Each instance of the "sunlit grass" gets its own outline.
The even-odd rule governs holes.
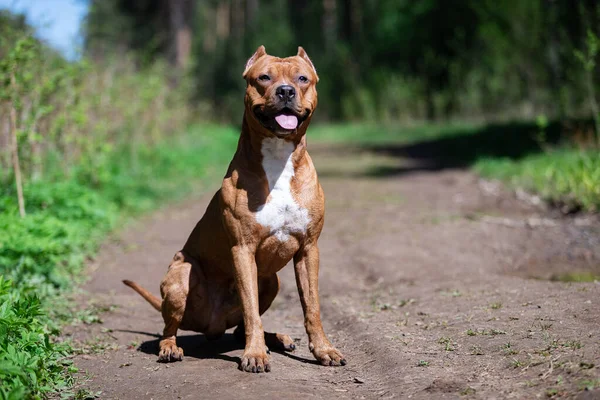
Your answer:
[[[323,123],[313,123],[308,130],[307,137],[309,141],[313,141],[321,143],[342,143],[365,144],[394,143],[412,143],[424,140],[435,139],[457,135],[462,135],[476,132],[480,125],[467,123],[427,124],[423,123],[412,125],[390,124],[348,123],[337,124]]]
[[[476,161],[475,170],[485,177],[503,180],[513,187],[519,187],[537,193],[546,200],[559,204],[565,204],[582,208],[588,211],[600,211],[600,151],[596,150],[583,151],[575,149],[563,148],[536,154],[532,154],[518,160],[486,158]]]

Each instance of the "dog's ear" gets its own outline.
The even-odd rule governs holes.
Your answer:
[[[305,60],[313,70],[313,71],[315,74],[318,83],[319,78],[315,67],[314,66],[314,65],[308,56],[306,52],[303,48],[304,47],[299,46],[297,56],[298,56]]]
[[[249,58],[246,64],[242,77],[245,78],[248,72],[248,71],[257,60],[263,56],[267,55],[264,45],[260,45],[257,49],[253,55]]]

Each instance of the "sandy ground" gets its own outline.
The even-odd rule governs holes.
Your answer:
[[[236,369],[243,349],[229,333],[220,341],[208,342],[200,335],[183,331],[178,342],[186,354],[183,363],[157,364],[158,338],[163,326],[161,316],[120,280],[133,279],[158,294],[158,285],[172,256],[181,247],[220,182],[216,179],[211,192],[167,208],[125,228],[118,237],[106,244],[93,264],[85,301],[113,309],[101,315],[103,323],[72,328],[70,334],[85,352],[75,359],[81,370],[82,387],[104,399],[255,398],[267,399],[310,398],[447,398],[516,399],[553,397],[591,399],[600,398],[600,284],[551,281],[570,271],[600,274],[600,221],[594,216],[562,217],[520,200],[494,183],[482,182],[470,172],[456,169],[428,169],[395,156],[357,149],[320,145],[310,149],[327,197],[325,228],[320,240],[321,258],[320,284],[323,322],[327,333],[349,361],[345,367],[323,367],[316,364],[309,351],[291,265],[280,272],[282,289],[270,310],[262,317],[265,329],[290,334],[299,344],[292,354],[272,353],[272,373],[248,374]]]

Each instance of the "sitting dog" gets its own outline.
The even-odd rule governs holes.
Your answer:
[[[344,357],[327,339],[321,323],[318,290],[319,251],[317,242],[324,224],[324,195],[311,159],[307,151],[305,134],[317,103],[316,83],[319,79],[314,66],[303,48],[299,46],[297,56],[285,58],[269,56],[262,45],[247,62],[243,76],[247,83],[243,124],[237,149],[219,190],[212,199],[204,215],[195,227],[182,250],[175,255],[160,286],[162,301],[134,282],[124,281],[162,313],[166,325],[160,343],[159,361],[166,362],[182,360],[184,351],[176,345],[177,329],[203,332],[209,340],[219,338],[229,328],[236,327],[235,336],[245,338],[245,347],[239,368],[248,372],[267,372],[271,369],[267,347],[287,351],[296,349],[289,335],[264,332],[260,317],[271,305],[279,290],[278,272],[292,259],[309,341],[309,349],[322,365],[346,365]]]

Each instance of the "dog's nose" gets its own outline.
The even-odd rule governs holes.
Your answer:
[[[294,98],[296,93],[295,94],[295,89],[290,85],[280,85],[276,90],[276,95],[282,100],[287,102]]]

